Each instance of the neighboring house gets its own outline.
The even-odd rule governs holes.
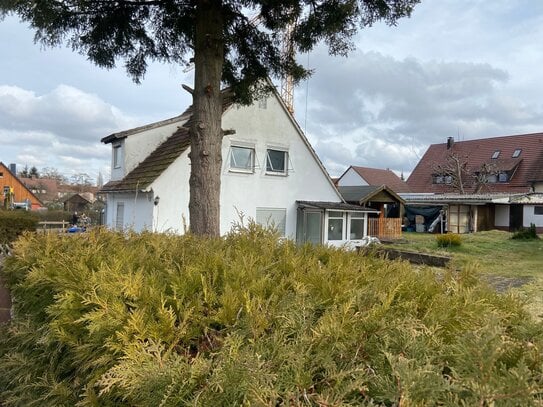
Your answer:
[[[222,128],[235,130],[235,134],[224,136],[222,146],[223,166],[221,176],[221,221],[220,228],[221,234],[228,233],[234,224],[250,217],[262,224],[274,224],[283,236],[301,241],[339,245],[348,242],[355,243],[367,235],[367,217],[373,210],[344,202],[308,141],[280,98],[274,93],[250,106],[237,106],[225,101]],[[190,143],[187,123],[191,117],[191,108],[177,117],[107,136],[101,140],[112,146],[112,162],[111,181],[102,187],[101,193],[106,195],[106,224],[113,228],[182,233],[188,228],[189,215],[188,211],[190,163],[189,157]]]
[[[41,178],[37,178],[33,177],[29,178],[25,177],[19,177],[20,181],[33,193],[44,203],[48,203],[56,201],[59,197],[58,192],[59,185],[57,179]]]
[[[70,212],[83,212],[89,209],[89,205],[94,201],[92,193],[76,193],[68,198],[63,202],[64,210]]]
[[[41,200],[30,190],[23,183],[7,166],[0,162],[0,203],[3,208],[22,208],[36,210],[41,208],[44,206]]]
[[[408,178],[407,183],[415,194],[403,195],[409,205],[413,204],[431,206],[440,206],[447,212],[448,230],[460,233],[496,228],[506,230],[515,230],[535,224],[539,233],[543,232],[543,133],[530,134],[461,141],[448,138],[446,143],[431,145]]]
[[[379,211],[378,219],[372,219],[378,215],[370,216],[370,234],[383,239],[396,238],[400,237],[403,215],[403,207],[404,201],[399,194],[409,192],[410,190],[406,183],[392,171],[388,169],[380,169],[356,166],[350,166],[335,182],[345,201],[350,203],[354,203],[372,208]]]
[[[356,166],[350,166],[335,182],[337,186],[341,187],[346,186],[372,186],[379,187],[383,185],[397,194],[412,192],[407,184],[390,169],[380,169]]]

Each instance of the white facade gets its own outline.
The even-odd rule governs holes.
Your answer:
[[[365,186],[369,185],[351,166],[341,177],[337,182],[338,186]]]
[[[533,224],[537,227],[543,227],[543,205],[523,205],[523,227],[530,227],[531,224]]]
[[[220,201],[220,233],[224,234],[231,230],[233,224],[251,218],[263,223],[269,218],[287,238],[296,239],[298,201],[344,202],[316,155],[294,120],[287,112],[282,102],[274,95],[270,95],[265,102],[243,107],[232,106],[223,115],[222,128],[235,130],[235,134],[223,137],[222,153],[223,161]],[[188,228],[189,216],[188,212],[190,163],[187,149],[141,193],[137,194],[107,193],[107,225],[120,228],[118,219],[119,207],[123,210],[122,227],[137,231],[146,230],[165,232],[183,233]],[[163,127],[148,127],[123,139],[123,171],[115,174],[113,181],[122,179],[183,123],[177,122]],[[341,244],[349,240],[350,215],[344,211],[345,223],[343,239],[334,241],[333,244]],[[322,218],[322,241],[327,241],[329,220],[327,215]],[[367,233],[367,214],[361,213],[364,220],[364,237]],[[245,167],[238,162],[243,159],[251,163]],[[112,142],[113,150],[118,142]]]

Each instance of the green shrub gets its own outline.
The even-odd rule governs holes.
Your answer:
[[[513,239],[520,240],[532,240],[539,239],[539,237],[537,234],[535,224],[531,223],[529,228],[522,228],[513,234],[511,238]]]
[[[447,233],[445,234],[441,234],[436,236],[436,240],[438,247],[445,247],[460,246],[462,241],[461,237],[459,234],[451,233]]]
[[[510,405],[535,406],[542,395],[543,328],[531,319],[517,298],[499,294],[476,281],[473,268],[465,272],[445,272],[437,278],[430,269],[414,269],[405,262],[393,262],[319,246],[298,246],[252,224],[221,239],[206,239],[188,235],[181,237],[146,233],[128,235],[99,230],[75,236],[30,234],[16,241],[13,254],[5,264],[4,276],[14,295],[15,319],[0,334],[0,401],[6,406],[133,406],[334,405]]]
[[[16,240],[19,235],[26,231],[35,231],[39,220],[37,216],[33,213],[20,210],[13,211],[0,209],[0,244],[8,244]]]

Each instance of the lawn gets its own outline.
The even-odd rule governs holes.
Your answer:
[[[494,230],[462,235],[462,244],[456,247],[446,248],[438,248],[436,241],[436,235],[423,233],[408,232],[403,234],[404,242],[391,245],[399,249],[410,250],[452,256],[451,267],[458,268],[470,267],[480,272],[482,277],[486,279],[501,289],[511,287],[511,291],[526,298],[527,305],[534,315],[543,316],[543,239],[535,240],[511,240],[512,233]]]

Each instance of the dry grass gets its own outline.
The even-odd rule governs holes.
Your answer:
[[[462,235],[462,246],[443,248],[437,246],[436,235],[423,233],[404,233],[405,242],[394,246],[402,249],[447,255],[452,257],[452,267],[459,269],[466,267],[473,267],[477,270],[494,285],[501,289],[509,287],[515,292],[526,298],[527,306],[534,315],[542,316],[543,312],[543,239],[535,240],[511,240],[512,233],[494,230]]]

